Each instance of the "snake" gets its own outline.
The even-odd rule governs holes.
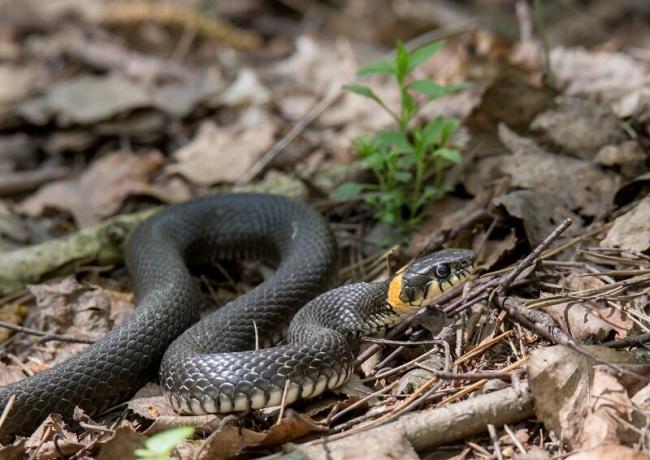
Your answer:
[[[49,414],[56,413],[69,418],[77,406],[93,417],[131,398],[141,387],[158,376],[163,392],[174,409],[181,414],[227,413],[272,406],[318,396],[329,389],[339,387],[351,377],[360,337],[380,331],[434,302],[442,292],[464,281],[472,273],[474,256],[470,250],[444,249],[416,259],[384,281],[351,283],[332,289],[337,274],[338,252],[332,230],[326,220],[308,205],[278,195],[254,193],[219,193],[168,206],[137,226],[127,243],[125,261],[137,299],[134,315],[76,356],[38,374],[0,388],[0,411],[7,414],[0,428],[0,440],[31,433]],[[195,272],[202,267],[222,260],[258,260],[276,269],[252,289],[201,318],[204,300]]]

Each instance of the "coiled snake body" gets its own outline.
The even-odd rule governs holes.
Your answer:
[[[470,273],[473,257],[470,251],[444,250],[412,263],[387,282],[350,284],[315,296],[329,288],[336,270],[336,244],[327,223],[309,207],[285,198],[264,194],[219,194],[168,207],[139,226],[130,240],[125,258],[139,302],[134,316],[76,357],[42,373],[0,389],[0,413],[14,394],[15,400],[0,432],[0,438],[31,432],[50,412],[70,416],[77,405],[92,416],[129,398],[160,370],[160,382],[170,402],[177,412],[196,414],[236,411],[279,404],[284,393],[286,403],[318,395],[347,381],[353,369],[355,337],[382,329],[431,302],[446,286],[459,283]],[[215,259],[251,258],[262,259],[276,266],[275,274],[255,288],[195,323],[199,319],[200,291],[188,268]],[[289,328],[287,344],[254,351],[256,343],[273,343],[296,312]]]

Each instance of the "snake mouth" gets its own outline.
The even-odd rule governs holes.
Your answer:
[[[469,278],[474,270],[475,255],[472,251],[459,249],[445,249],[415,260],[396,273],[389,285],[388,302],[393,309],[400,314],[410,314],[419,309],[433,304],[438,297],[451,288],[461,284]]]

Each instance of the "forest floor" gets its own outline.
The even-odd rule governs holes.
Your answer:
[[[267,455],[290,458],[508,458],[533,459],[650,458],[650,354],[650,168],[650,8],[642,1],[546,2],[542,28],[527,1],[265,1],[218,2],[183,0],[168,2],[77,0],[0,0],[0,386],[47,369],[78,353],[133,314],[134,298],[121,260],[124,241],[134,226],[161,206],[219,190],[257,190],[283,194],[310,203],[331,222],[341,253],[340,283],[383,279],[421,252],[446,247],[472,248],[479,257],[475,278],[382,338],[364,343],[353,379],[337,391],[296,405],[241,414],[183,417],[175,414],[152,381],[131,400],[96,418],[79,411],[70,422],[53,413],[31,436],[0,447],[0,458],[131,458],[154,435],[179,426],[194,426],[194,436],[175,445],[171,458],[252,458]],[[423,123],[440,115],[461,120],[452,142],[463,158],[444,173],[449,193],[426,204],[423,218],[410,232],[407,244],[385,245],[393,235],[362,198],[334,199],[331,192],[344,182],[373,180],[352,144],[359,135],[385,130],[393,121],[370,100],[342,90],[364,64],[390,55],[398,38],[411,49],[441,39],[445,46],[416,72],[441,84],[470,83],[467,88],[429,102],[416,119]],[[245,266],[241,274],[199,280],[214,306],[235,298],[261,278]],[[399,92],[385,77],[371,76],[362,81],[391,106],[399,103]],[[541,36],[550,44],[545,54]]]

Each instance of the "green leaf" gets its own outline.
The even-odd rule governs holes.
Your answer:
[[[343,88],[348,91],[365,97],[380,103],[379,97],[369,88],[365,86],[361,85],[344,85]]]
[[[432,99],[438,98],[447,94],[445,87],[446,86],[440,85],[431,80],[424,79],[420,80],[417,80],[410,83],[409,87],[414,90],[427,96]]]
[[[178,428],[170,429],[157,434],[149,438],[145,442],[145,449],[136,449],[134,452],[136,456],[140,458],[157,459],[166,459],[173,449],[174,449],[182,442],[194,434],[194,428],[190,427],[180,427]]]
[[[422,131],[422,139],[424,144],[427,148],[434,145],[439,145],[442,143],[440,141],[445,121],[444,117],[438,116],[427,124]]]
[[[366,185],[361,183],[353,182],[347,182],[340,185],[333,190],[330,195],[332,199],[341,200],[347,200],[358,196],[362,192],[366,189]]]
[[[404,183],[411,181],[413,177],[412,173],[408,171],[396,171],[394,174],[395,180],[399,182]]]
[[[401,41],[398,41],[396,47],[395,63],[396,75],[398,82],[402,82],[409,72],[409,65],[410,57],[408,51],[405,46]]]
[[[412,96],[407,92],[405,92],[402,97],[402,101],[405,117],[405,126],[410,121],[413,115],[417,112],[418,108]]]
[[[394,75],[396,72],[396,70],[394,62],[385,59],[381,59],[373,62],[366,66],[361,68],[357,73],[357,77],[364,77],[368,75],[375,74],[385,74]]]
[[[427,96],[432,99],[438,98],[456,91],[468,88],[470,85],[464,83],[444,85],[440,85],[431,80],[426,79],[422,79],[411,82],[409,86],[410,88]]]
[[[437,41],[423,46],[413,51],[410,55],[410,63],[408,71],[411,71],[426,61],[440,50],[444,45],[444,41]]]
[[[461,162],[462,160],[461,156],[458,150],[444,147],[443,148],[437,149],[434,153],[435,156],[441,157],[446,159],[452,162],[457,164]]]
[[[376,137],[377,141],[381,144],[388,145],[393,145],[408,148],[412,148],[408,139],[405,133],[397,131],[385,131],[380,133]]]
[[[460,121],[455,118],[447,118],[444,123],[441,132],[440,145],[445,145],[452,134],[457,131],[460,126]]]
[[[343,89],[370,99],[374,101],[384,109],[391,117],[397,121],[397,118],[393,111],[388,107],[385,104],[371,89],[365,86],[361,85],[344,85]]]

